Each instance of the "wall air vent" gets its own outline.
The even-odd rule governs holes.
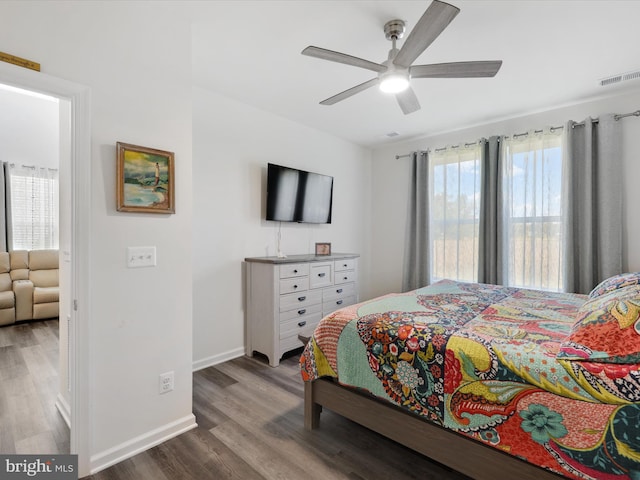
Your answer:
[[[625,81],[640,78],[640,71],[635,71],[616,75],[599,80],[600,86],[606,86]]]
[[[629,80],[633,79],[640,78],[640,71],[636,71],[624,75],[623,78],[623,80]]]

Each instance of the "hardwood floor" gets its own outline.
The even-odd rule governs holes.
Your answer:
[[[379,479],[463,480],[467,478],[341,417],[326,410],[322,414],[320,429],[310,432],[303,429],[303,386],[298,367],[299,351],[283,360],[278,368],[270,368],[263,357],[243,357],[196,372],[193,376],[193,408],[198,424],[197,428],[87,478],[93,480],[158,480],[289,479],[348,480]]]
[[[17,453],[22,454],[69,453],[69,429],[54,405],[59,390],[58,381],[58,319],[50,320],[24,322],[0,328],[0,452],[7,454]]]

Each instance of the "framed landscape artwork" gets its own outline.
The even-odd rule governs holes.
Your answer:
[[[117,210],[124,212],[175,213],[174,198],[174,153],[125,143],[117,142]]]

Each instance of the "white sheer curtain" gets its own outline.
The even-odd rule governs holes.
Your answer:
[[[481,181],[481,147],[479,143],[475,143],[433,151],[430,155],[430,203],[431,281],[445,278],[463,281],[477,281]]]
[[[503,268],[503,277],[506,285],[558,291],[563,290],[564,284],[563,278],[562,187],[563,158],[562,151],[562,129],[548,129],[543,131],[532,131],[523,135],[515,135],[504,139],[502,169],[503,191]]]
[[[8,244],[10,250],[30,249],[57,249],[59,233],[59,193],[58,170],[47,168],[14,164],[8,164],[6,181],[7,193],[7,218]]]

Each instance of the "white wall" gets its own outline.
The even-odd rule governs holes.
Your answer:
[[[52,168],[58,168],[59,162],[59,122],[58,103],[57,99],[49,99],[15,92],[0,87],[0,160],[18,164],[31,165]]]
[[[191,408],[192,354],[192,296],[191,237],[192,221],[190,24],[175,3],[119,2],[62,2],[52,1],[16,2],[0,2],[0,42],[3,51],[39,62],[44,73],[91,87],[92,150],[90,159],[92,171],[90,297],[91,317],[87,319],[91,345],[86,346],[91,380],[89,399],[91,469],[99,469],[194,424]],[[115,211],[115,142],[120,141],[176,152],[176,215],[165,215],[120,213]],[[126,269],[126,246],[156,245],[157,268]],[[158,392],[158,374],[175,370],[175,391],[161,396]]]
[[[242,262],[245,257],[276,255],[278,223],[264,221],[266,168],[268,162],[294,167],[334,176],[334,198],[332,225],[309,225],[282,223],[282,249],[285,254],[313,254],[315,242],[331,242],[333,252],[360,253],[360,298],[369,298],[369,265],[371,185],[371,151],[329,135],[205,90],[194,88],[193,152],[194,236],[193,252],[194,304],[194,367],[201,368],[244,353],[244,279]]]
[[[588,116],[595,117],[608,113],[626,113],[640,109],[640,91],[543,112],[532,114],[458,131],[431,136],[378,148],[373,153],[373,191],[377,192],[374,197],[372,214],[377,227],[394,235],[373,235],[372,256],[376,259],[372,264],[372,293],[376,295],[401,290],[407,198],[410,170],[410,158],[395,159],[395,155],[402,155],[418,149],[423,150],[474,141],[482,137],[488,138],[493,135],[518,133],[547,126],[563,125],[567,120],[581,121]],[[626,270],[640,271],[640,221],[637,210],[637,180],[640,176],[640,163],[638,155],[640,151],[640,118],[632,117],[620,120],[623,126],[623,175],[625,179],[624,200],[626,225],[623,233],[624,245],[623,263]]]

